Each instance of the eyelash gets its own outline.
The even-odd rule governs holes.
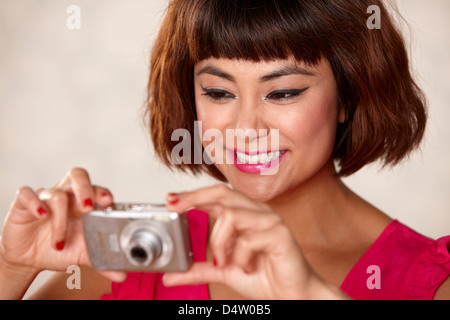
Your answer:
[[[236,99],[236,97],[227,91],[218,89],[206,89],[202,87],[202,88],[204,92],[202,95],[206,96],[211,99],[215,101],[222,101],[226,99]],[[216,96],[218,95],[222,95],[220,97]]]
[[[295,89],[277,90],[270,93],[262,99],[264,100],[283,101],[287,101],[296,97],[300,95],[310,88],[309,87],[301,89]],[[206,96],[210,99],[214,101],[220,102],[229,99],[238,99],[233,95],[226,90],[216,89],[206,89],[202,87],[203,91],[202,95]],[[278,94],[286,95],[285,97],[275,98],[274,96]]]
[[[263,100],[285,101],[287,101],[296,97],[300,95],[310,88],[308,86],[307,88],[299,89],[295,89],[277,90],[270,93],[265,97],[264,96]],[[277,98],[273,97],[278,94],[286,95],[284,96],[286,97]]]

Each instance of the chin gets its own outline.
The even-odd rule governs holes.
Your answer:
[[[234,189],[244,194],[250,198],[257,201],[264,202],[268,202],[273,199],[278,195],[276,194],[269,194],[265,192],[259,192],[255,190],[242,190]]]
[[[265,181],[254,181],[258,179],[249,179],[244,181],[243,180],[234,183],[230,181],[230,184],[234,190],[238,191],[252,199],[262,202],[267,202],[273,199],[282,193],[282,192],[279,188],[275,186],[273,182]]]

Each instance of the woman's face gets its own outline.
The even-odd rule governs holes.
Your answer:
[[[197,119],[201,122],[204,148],[212,160],[216,157],[214,164],[226,178],[234,189],[260,201],[267,201],[300,185],[315,175],[329,163],[334,144],[338,119],[337,94],[336,83],[328,60],[322,59],[317,66],[307,66],[292,59],[257,63],[248,61],[209,58],[196,64],[194,70],[194,79]],[[207,131],[216,133],[220,132],[223,140],[217,139],[218,144],[211,148],[212,139],[205,139]],[[270,170],[262,171],[270,162],[272,166]]]

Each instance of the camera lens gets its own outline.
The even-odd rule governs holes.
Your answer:
[[[132,248],[131,249],[131,257],[135,260],[141,263],[145,261],[148,257],[147,252],[141,247],[137,246]]]
[[[132,236],[126,251],[128,256],[131,263],[138,266],[148,266],[156,259],[160,256],[162,250],[162,246],[160,238],[154,233],[152,231],[143,229],[135,232]]]

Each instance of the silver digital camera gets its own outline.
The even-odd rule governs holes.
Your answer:
[[[168,211],[164,205],[127,203],[116,203],[111,206],[103,208],[97,207],[88,214],[83,214],[82,219],[86,244],[91,263],[96,270],[113,270],[159,272],[185,271],[189,268],[193,261],[186,215]]]

